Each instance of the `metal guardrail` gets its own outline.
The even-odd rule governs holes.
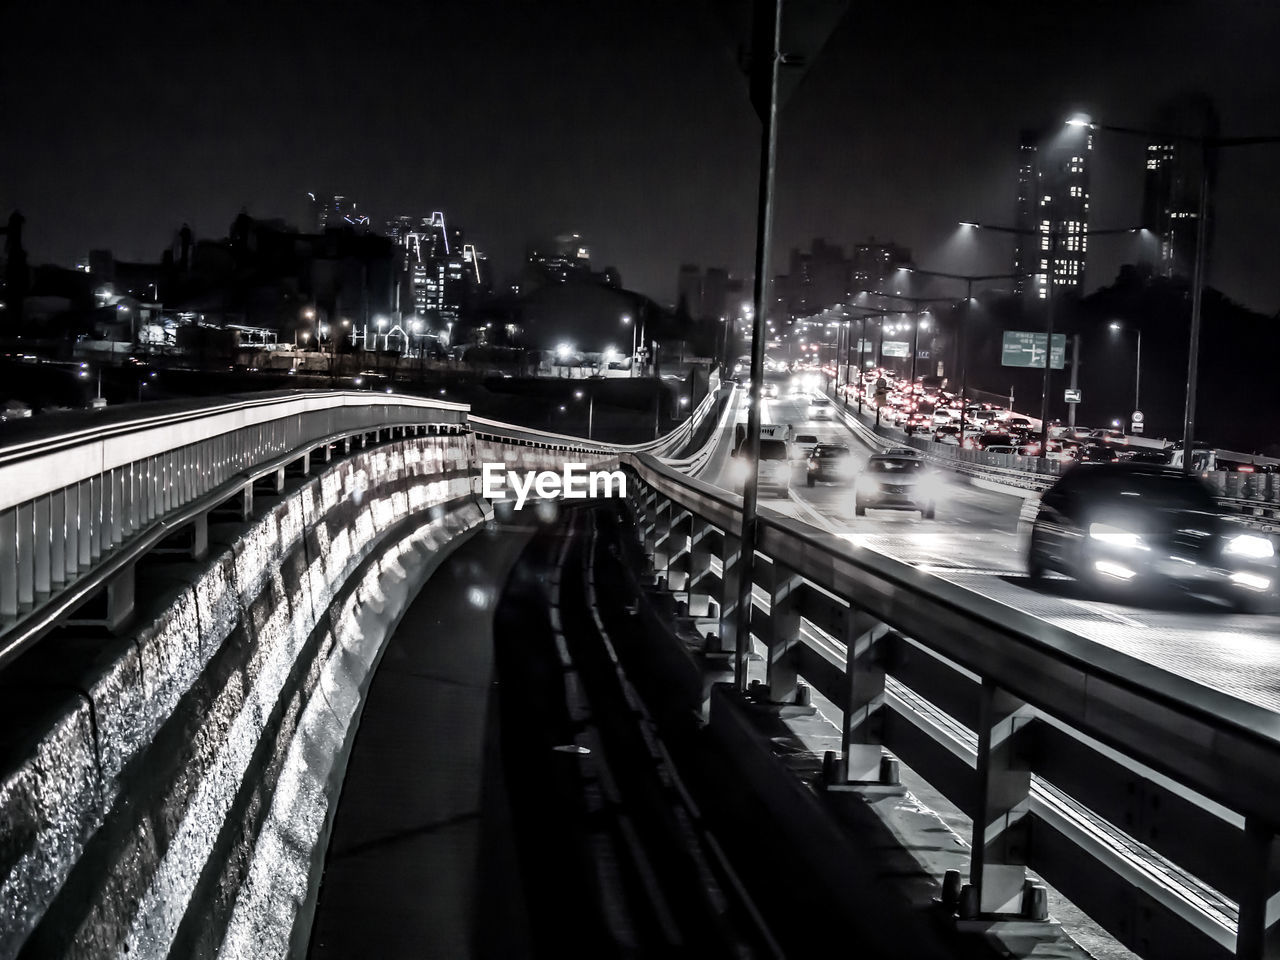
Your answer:
[[[287,468],[306,470],[314,453],[328,460],[336,444],[349,448],[352,438],[433,431],[464,432],[467,406],[411,397],[325,391],[313,393],[276,393],[234,398],[176,412],[161,412],[13,444],[0,450],[0,665],[95,597],[105,594],[105,605],[84,619],[113,626],[128,616],[133,604],[132,562],[141,552],[177,535],[185,537],[191,555],[201,554],[210,510],[235,499],[242,514],[251,508],[255,485],[281,489]]]
[[[969,814],[975,825],[967,902],[988,916],[1019,915],[1030,867],[1143,957],[1272,957],[1280,940],[1275,903],[1280,903],[1277,834],[1280,823],[1280,716],[1134,658],[909,565],[762,509],[751,633],[765,651],[770,699],[790,703],[802,677],[841,711],[840,782],[875,783],[887,748]],[[643,456],[622,458],[634,475],[629,504],[655,573],[697,602],[713,601],[720,617],[720,648],[732,649],[741,499]]]

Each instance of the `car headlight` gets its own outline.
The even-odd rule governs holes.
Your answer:
[[[1252,534],[1239,534],[1229,540],[1224,551],[1226,555],[1256,560],[1269,559],[1276,555],[1274,545],[1269,538]]]
[[[1088,532],[1089,537],[1120,549],[1137,549],[1144,550],[1149,549],[1143,542],[1140,534],[1106,523],[1094,522],[1089,525]]]

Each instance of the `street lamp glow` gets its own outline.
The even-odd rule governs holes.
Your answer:
[[[632,319],[630,315],[623,314],[620,321],[624,324],[630,324]]]
[[[1066,125],[1074,127],[1093,127],[1093,123],[1090,117],[1084,114],[1078,114],[1066,120]]]
[[[568,357],[572,351],[572,347],[567,343],[560,343],[555,349],[555,351],[557,358],[564,359]]]
[[[980,229],[982,224],[972,221],[959,221],[959,224],[961,227],[965,227],[973,229]]]

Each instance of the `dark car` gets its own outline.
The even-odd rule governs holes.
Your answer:
[[[1280,578],[1274,539],[1228,518],[1217,505],[1209,487],[1197,477],[1155,464],[1074,464],[1041,498],[1031,531],[1028,553],[1028,572],[1036,580],[1052,569],[1100,589],[1108,587],[1134,593],[1145,587],[1178,586],[1193,592],[1214,592],[1245,610],[1271,609],[1276,605]]]
[[[932,519],[935,515],[938,492],[937,478],[928,468],[926,462],[918,453],[894,450],[875,454],[868,461],[858,479],[855,491],[855,516],[865,516],[867,508],[919,511],[925,519]]]
[[[1114,463],[1119,461],[1119,455],[1114,446],[1093,442],[1079,446],[1076,452],[1077,459],[1082,462],[1103,463]]]
[[[843,483],[851,479],[853,471],[853,458],[848,445],[833,443],[819,443],[814,449],[808,460],[806,479],[806,486],[813,487],[817,481]]]
[[[1169,456],[1164,450],[1148,448],[1146,449],[1134,449],[1121,455],[1121,459],[1128,462],[1169,465]]]

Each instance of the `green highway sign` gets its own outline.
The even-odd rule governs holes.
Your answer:
[[[1007,330],[1003,332],[1002,351],[1002,366],[1044,368],[1045,360],[1046,334],[1032,331],[1011,331]],[[1066,334],[1053,334],[1051,363],[1052,369],[1063,369],[1064,365],[1066,342]]]
[[[910,343],[907,341],[885,341],[882,345],[881,355],[884,357],[899,357],[904,358],[910,356]]]

